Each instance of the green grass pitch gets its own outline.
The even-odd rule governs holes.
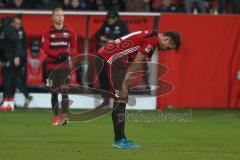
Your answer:
[[[51,114],[50,110],[19,110],[12,112],[0,112],[0,160],[240,160],[240,110],[192,110],[192,118],[190,122],[182,121],[161,121],[137,122],[133,120],[128,120],[126,127],[126,131],[128,138],[144,147],[137,150],[121,150],[112,148],[113,133],[112,129],[111,116],[107,115],[101,118],[87,122],[70,122],[68,126],[64,127],[55,127],[51,125]],[[184,112],[180,110],[167,110],[162,113]],[[144,111],[140,114],[149,114],[150,112]],[[137,112],[132,111],[130,113]]]

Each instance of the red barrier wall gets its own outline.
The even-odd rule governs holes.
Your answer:
[[[180,107],[192,107],[190,108],[200,107],[229,108],[227,107],[235,108],[240,106],[240,98],[238,94],[240,87],[240,81],[236,79],[237,70],[240,70],[240,23],[240,16],[221,16],[199,15],[167,15],[163,14],[160,19],[159,28],[161,32],[173,29],[181,32],[182,36],[182,47],[179,53],[168,53],[164,52],[160,54],[159,62],[163,63],[169,67],[169,72],[163,78],[173,83],[175,87],[173,91],[164,96],[158,97],[157,103],[159,108],[163,108],[168,105],[172,105]]]

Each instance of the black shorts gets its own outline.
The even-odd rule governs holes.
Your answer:
[[[109,97],[114,99],[115,100],[119,100],[118,93],[118,92],[122,90],[122,83],[126,73],[127,69],[126,65],[122,64],[122,63],[117,61],[111,65],[106,62],[101,56],[102,55],[97,54],[96,57],[96,67],[99,79],[100,85],[101,95],[104,97]],[[127,97],[123,99],[126,100],[127,98]]]
[[[108,74],[107,64],[105,60],[98,54],[97,53],[95,61],[96,67],[97,72],[99,81],[99,88],[101,92],[101,95],[104,97],[109,97],[110,95],[110,90]]]
[[[70,69],[68,68],[59,68],[55,70],[46,70],[45,73],[46,86],[50,87],[51,88],[58,88],[62,86],[60,85],[68,84],[70,79],[69,75],[70,71]]]

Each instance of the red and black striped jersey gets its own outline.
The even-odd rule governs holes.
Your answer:
[[[146,57],[146,60],[149,60],[152,56],[159,43],[158,38],[158,32],[156,31],[151,32],[147,31],[136,31],[138,32],[133,32],[129,34],[117,39],[113,41],[110,41],[103,46],[98,52],[98,54],[102,56],[107,62],[107,63],[111,64],[113,61],[118,60],[122,58],[125,59],[124,57],[128,57],[129,60],[129,58],[134,59],[139,50],[143,55],[147,56]]]
[[[57,61],[57,59],[60,53],[68,53],[69,55],[73,55],[77,53],[77,41],[76,36],[73,31],[73,30],[65,26],[61,29],[57,29],[52,25],[46,30],[42,37],[42,40],[43,48],[48,57],[47,60],[52,61]]]

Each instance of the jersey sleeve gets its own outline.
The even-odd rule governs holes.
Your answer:
[[[105,23],[103,24],[102,25],[99,30],[94,34],[96,35],[94,35],[97,40],[100,40],[100,37],[105,35]]]
[[[143,39],[140,45],[140,49],[139,50],[143,55],[147,56],[149,53],[154,51],[157,45],[157,44],[152,41],[148,38],[147,39]]]

